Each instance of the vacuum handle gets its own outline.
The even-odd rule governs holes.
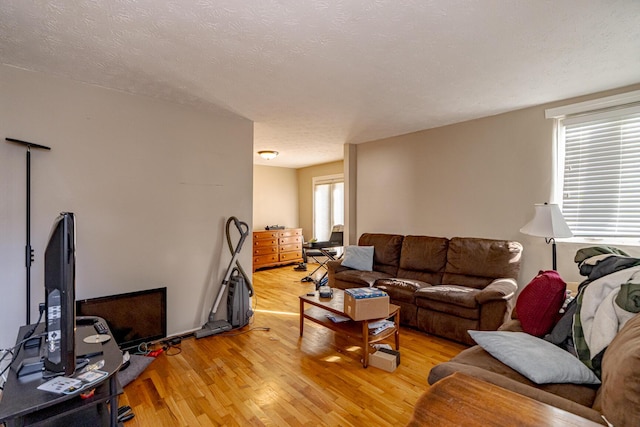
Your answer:
[[[245,240],[248,236],[249,232],[249,227],[247,223],[239,220],[235,217],[231,217],[234,223],[240,234],[240,239],[237,246],[235,249],[235,253],[241,252],[240,251]]]

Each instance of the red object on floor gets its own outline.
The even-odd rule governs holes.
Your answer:
[[[164,350],[161,347],[160,349],[149,352],[147,356],[152,357],[156,357],[163,353]]]

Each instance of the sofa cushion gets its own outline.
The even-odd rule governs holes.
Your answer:
[[[522,245],[514,241],[497,240],[476,238],[465,238],[455,237],[449,241],[445,271],[443,276],[442,283],[460,285],[481,289],[485,287],[495,279],[500,278],[517,278],[520,266],[520,261],[522,250]]]
[[[637,426],[640,421],[640,314],[630,319],[612,341],[604,354],[602,362],[602,385],[593,408],[600,410],[609,422],[616,426]]]
[[[335,281],[348,283],[350,287],[366,287],[373,286],[378,279],[390,278],[392,275],[377,271],[363,271],[352,269],[347,269],[342,271],[335,273]]]
[[[375,282],[374,286],[385,291],[389,296],[392,301],[400,301],[415,304],[415,292],[419,289],[431,286],[430,284],[416,280],[393,278],[389,279],[380,279]]]
[[[364,271],[372,271],[374,247],[372,246],[347,246],[345,248],[344,257],[342,262],[342,266]]]
[[[438,286],[434,286],[422,288],[416,291],[415,299],[419,300],[423,299],[442,302],[468,308],[477,308],[478,304],[476,297],[481,290],[461,286],[447,285],[440,285]],[[423,306],[424,302],[416,304],[419,306]]]
[[[424,298],[416,299],[416,305],[418,308],[418,318],[427,317],[435,318],[441,315],[446,315],[453,316],[451,322],[459,322],[461,326],[464,319],[473,321],[473,323],[467,325],[463,330],[464,336],[468,336],[467,329],[479,329],[480,310],[480,306],[474,308],[470,308],[454,304],[432,300]],[[436,330],[439,331],[446,331],[447,334],[450,332],[449,328]],[[443,332],[432,332],[437,335],[445,333]],[[468,343],[473,344],[472,340],[468,337]],[[444,335],[445,337],[449,337],[449,335]]]
[[[566,284],[555,270],[540,272],[533,280],[522,289],[517,299],[515,309],[518,318],[521,322],[523,331],[535,336],[541,337],[550,332],[559,319],[559,312],[565,300]]]
[[[537,384],[555,383],[600,384],[600,381],[590,369],[574,356],[551,343],[523,332],[485,331],[468,331],[472,338],[491,355]]]
[[[359,239],[358,246],[374,246],[374,261],[373,270],[385,273],[389,275],[388,277],[393,277],[397,276],[403,238],[403,235],[373,233],[363,233]]]
[[[415,279],[432,284],[440,284],[446,263],[446,258],[449,239],[425,236],[405,236],[402,243],[400,262],[397,276],[401,278]]]

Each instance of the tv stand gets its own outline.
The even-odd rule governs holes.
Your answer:
[[[35,425],[41,426],[80,425],[117,427],[118,395],[123,392],[116,375],[122,364],[122,353],[113,339],[100,344],[91,344],[100,347],[101,353],[88,358],[88,363],[95,363],[104,359],[104,365],[101,369],[109,374],[104,380],[94,385],[95,389],[94,396],[82,400],[78,394],[67,395],[52,393],[36,389],[39,385],[47,381],[43,376],[42,370],[35,369],[29,374],[24,374],[18,377],[17,368],[24,362],[40,359],[40,346],[24,347],[12,363],[0,402],[0,423],[4,422],[7,427]],[[82,340],[86,337],[95,334],[94,325],[83,325],[77,327],[75,340]],[[20,328],[18,335],[18,342],[30,328],[36,325],[27,325]],[[37,335],[44,332],[44,323],[40,323],[33,334]],[[111,412],[108,408],[115,408]]]

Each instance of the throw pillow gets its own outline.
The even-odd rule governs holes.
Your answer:
[[[540,337],[550,332],[560,317],[559,312],[565,300],[566,284],[556,271],[551,270],[539,273],[520,293],[517,299],[515,310],[518,318],[521,321],[523,330],[528,333],[535,336]]]
[[[364,271],[372,271],[373,265],[374,246],[347,246],[345,249],[344,258],[342,262],[342,266]]]
[[[537,384],[558,383],[593,384],[600,384],[600,381],[595,374],[574,356],[551,343],[523,332],[483,331],[468,330],[469,335],[484,349],[494,357]]]

